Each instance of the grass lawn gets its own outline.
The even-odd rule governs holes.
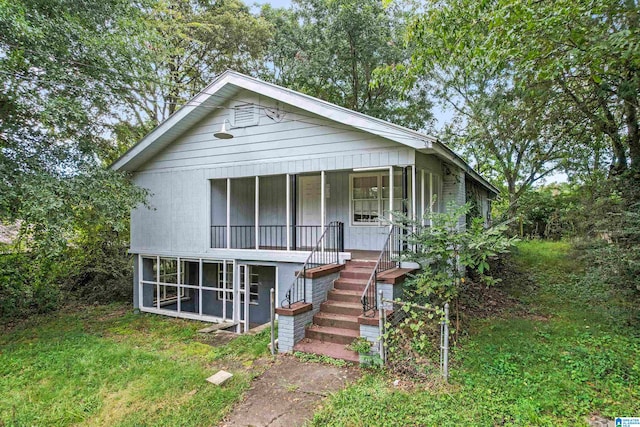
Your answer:
[[[199,342],[196,331],[205,324],[145,314],[134,314],[122,306],[104,307],[91,307],[34,318],[0,336],[0,426],[27,426],[89,425],[132,426],[136,425],[181,426],[215,425],[249,386],[251,379],[261,369],[251,369],[252,364],[267,353],[268,331],[252,336],[242,336],[225,345],[215,347]],[[229,369],[235,376],[221,388],[204,380],[220,369]]]
[[[517,283],[504,284],[506,291],[520,299],[530,314],[509,315],[472,321],[458,348],[453,351],[451,384],[405,390],[394,388],[390,383],[395,378],[375,373],[368,374],[359,382],[332,397],[314,419],[313,426],[356,426],[374,425],[477,426],[512,425],[523,426],[570,426],[585,425],[590,416],[640,416],[640,336],[636,323],[630,322],[639,311],[620,294],[611,292],[597,281],[587,276],[570,252],[570,246],[565,243],[532,241],[520,243],[514,258],[520,269],[531,278],[534,285]]]

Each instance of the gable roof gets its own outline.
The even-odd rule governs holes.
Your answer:
[[[304,94],[233,71],[227,70],[219,76],[208,86],[133,146],[111,165],[112,170],[134,171],[172,142],[186,130],[210,113],[211,109],[220,106],[229,99],[240,89],[251,91],[356,129],[391,140],[418,150],[432,150],[460,167],[468,174],[491,192],[498,194],[498,190],[475,171],[455,153],[436,138],[395,124],[344,108],[308,95]]]

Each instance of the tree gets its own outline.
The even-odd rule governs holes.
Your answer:
[[[125,125],[119,128],[119,137],[127,137],[134,141],[138,140],[143,134],[168,117],[205,87],[219,74],[229,68],[255,75],[264,65],[264,52],[272,37],[272,27],[263,19],[252,15],[247,7],[239,0],[199,0],[158,0],[145,10],[144,21],[148,29],[144,43],[130,72],[138,77],[132,81],[125,98],[128,109],[128,122],[134,124],[134,129]]]
[[[25,302],[26,306],[49,307],[49,299],[55,297],[55,282],[70,265],[64,254],[71,242],[77,243],[79,230],[104,229],[126,233],[128,211],[144,199],[144,192],[133,187],[125,177],[102,168],[102,159],[112,154],[113,147],[109,138],[109,125],[117,119],[110,106],[118,102],[126,85],[130,83],[130,76],[122,71],[130,66],[142,30],[139,7],[122,0],[90,0],[82,3],[59,0],[18,1],[0,2],[0,72],[3,90],[0,96],[0,221],[21,225],[20,241],[16,249],[26,254],[20,259],[25,267],[17,276],[2,277],[0,292],[30,286],[23,294],[35,300]]]
[[[412,81],[410,89],[406,95],[394,85],[376,78],[375,71],[381,67],[395,67],[409,64],[413,49],[404,43],[403,37],[409,22],[413,15],[413,5],[409,2],[400,2],[384,7],[382,1],[334,0],[297,0],[291,10],[272,9],[266,5],[261,12],[277,29],[274,42],[269,51],[269,60],[273,68],[264,76],[276,83],[351,109],[415,129],[425,129],[432,117],[430,112],[431,104],[425,82],[421,80]]]
[[[510,84],[524,91],[538,91],[555,111],[564,112],[582,122],[593,135],[592,141],[599,143],[601,135],[609,141],[613,172],[618,173],[630,166],[637,170],[640,166],[640,129],[638,123],[638,102],[640,91],[640,42],[639,7],[635,0],[613,1],[562,0],[551,2],[525,2],[517,0],[495,0],[480,2],[468,0],[449,0],[444,2],[432,2],[411,30],[411,39],[419,46],[413,64],[417,73],[436,68],[445,72],[447,80],[463,81],[473,73],[507,76]]]
[[[446,127],[442,139],[459,151],[477,168],[492,179],[502,191],[507,207],[505,214],[512,218],[516,215],[518,199],[534,185],[556,172],[579,168],[583,178],[600,176],[599,170],[608,156],[602,149],[602,139],[594,132],[593,125],[583,114],[571,105],[558,101],[557,88],[549,81],[532,82],[520,73],[517,62],[496,58],[497,53],[479,47],[483,42],[494,38],[494,24],[490,15],[480,3],[459,0],[429,5],[424,13],[409,30],[409,39],[417,46],[410,71],[433,81],[434,96],[444,105],[454,110],[456,119]]]
[[[585,128],[574,123],[572,127],[566,123],[573,119],[553,110],[544,97],[540,97],[512,88],[499,87],[495,81],[490,89],[477,85],[472,89],[461,86],[456,87],[454,98],[450,102],[457,112],[455,121],[447,126],[443,135],[443,140],[466,157],[482,173],[497,183],[508,203],[507,214],[510,218],[515,216],[519,198],[534,185],[543,179],[566,166],[569,148],[575,149],[585,134]],[[452,88],[456,83],[448,82]]]

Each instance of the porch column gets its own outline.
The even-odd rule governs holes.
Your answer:
[[[417,172],[415,163],[412,167],[412,206],[413,232],[415,233],[417,229],[417,223],[416,225],[417,217],[417,188],[416,190],[417,182]]]
[[[429,172],[429,210],[430,214],[433,214],[434,210],[433,191],[433,174]],[[430,224],[431,226],[431,222],[430,220]]]
[[[286,174],[286,248],[288,252],[291,248],[291,183],[291,179],[290,174]]]
[[[254,209],[255,215],[255,247],[257,251],[259,248],[259,239],[260,235],[259,224],[259,176],[255,176],[255,205]]]
[[[394,175],[393,166],[389,166],[389,195],[390,201],[389,205],[390,205],[389,217],[390,225],[390,230],[393,226],[393,213],[394,191]]]
[[[325,171],[321,171],[321,233],[324,232],[325,224],[326,209],[325,192],[325,183],[326,179],[325,175]]]
[[[227,186],[226,197],[227,207],[226,205],[227,211],[226,229],[227,245],[227,249],[231,249],[231,230],[230,226],[231,222],[231,211],[230,207],[231,197],[231,179],[227,177]]]
[[[424,216],[425,212],[425,194],[426,190],[425,179],[425,172],[423,168],[421,171],[421,221],[421,225],[424,226],[425,224]]]
[[[326,203],[325,200],[325,182],[326,178],[324,169],[321,173],[321,228],[320,235],[324,234],[325,226]],[[325,246],[324,239],[322,239],[322,245],[321,249],[324,253]]]

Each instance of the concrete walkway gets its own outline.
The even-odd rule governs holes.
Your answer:
[[[332,393],[340,390],[359,377],[360,373],[359,369],[354,367],[340,367],[321,363],[303,362],[294,356],[280,355],[274,365],[253,382],[243,401],[239,403],[220,425],[224,427],[250,426],[254,427],[271,426],[280,426],[287,427],[300,426],[313,417],[315,410],[323,399]]]

